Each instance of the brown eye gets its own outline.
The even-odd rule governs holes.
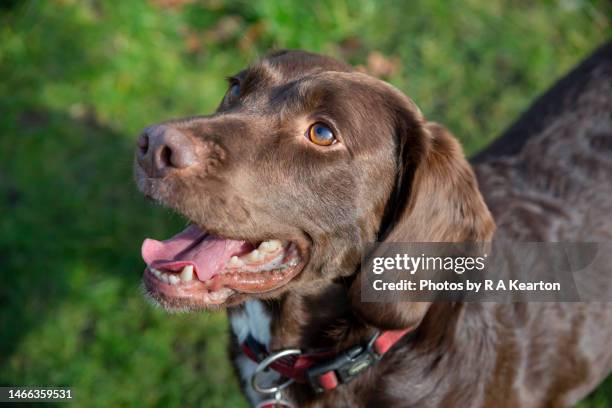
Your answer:
[[[312,142],[318,145],[325,146],[331,145],[337,141],[331,129],[323,123],[317,122],[310,127],[308,131],[308,139]]]

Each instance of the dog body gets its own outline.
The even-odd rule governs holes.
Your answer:
[[[182,268],[181,277],[196,268],[199,281],[176,284],[179,275],[145,272],[145,284],[151,297],[168,308],[191,309],[227,306],[232,329],[231,355],[248,399],[255,404],[266,398],[249,387],[256,366],[240,349],[248,335],[272,351],[297,348],[301,350],[325,349],[341,351],[362,343],[376,331],[416,327],[411,335],[402,339],[375,365],[332,391],[317,394],[306,384],[293,383],[281,395],[297,406],[500,407],[570,406],[588,394],[612,369],[612,303],[429,303],[423,302],[361,303],[358,270],[366,245],[372,242],[489,242],[495,235],[523,241],[609,241],[612,233],[612,45],[599,51],[535,105],[506,135],[475,159],[473,171],[455,139],[443,127],[424,119],[415,104],[394,88],[334,60],[303,52],[277,52],[233,78],[227,95],[215,115],[167,122],[144,132],[137,152],[136,175],[139,188],[147,195],[179,211],[199,227],[165,242],[145,242],[142,253],[150,268]],[[271,237],[284,241],[281,267],[271,270],[253,267],[272,244]],[[200,259],[224,261],[224,266],[207,273]],[[230,255],[217,248],[214,256],[204,257],[205,246],[233,248]],[[173,262],[159,261],[160,254],[173,256]],[[264,381],[275,381],[279,376],[271,372]],[[256,252],[252,242],[263,242]]]
[[[427,324],[421,336],[428,338],[400,345],[367,373],[331,392],[314,398],[308,390],[301,394],[295,390],[285,391],[284,396],[299,406],[344,407],[369,407],[373,406],[414,407],[570,407],[587,395],[612,368],[612,352],[610,348],[610,320],[601,321],[600,317],[609,315],[610,307],[606,304],[525,303],[504,305],[486,303],[481,304],[435,305],[426,317],[440,319],[432,328]],[[267,398],[251,389],[250,380],[256,365],[237,348],[238,335],[235,330],[232,348],[233,360],[247,398],[254,405]],[[256,322],[269,319],[269,312],[260,301],[248,301],[261,303],[256,314],[247,315],[253,322],[248,327],[259,328],[266,334],[269,326],[261,327]],[[244,318],[244,311],[230,310],[230,321],[234,328],[237,314]],[[262,379],[266,384],[278,381],[280,376],[272,374]],[[448,316],[453,329],[446,329],[445,316]],[[279,318],[274,324],[281,326],[287,322]],[[249,333],[259,338],[258,329]]]

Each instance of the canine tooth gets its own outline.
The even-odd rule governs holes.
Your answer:
[[[236,268],[244,266],[244,263],[240,258],[236,256],[232,256],[229,262],[228,261],[228,266]]]
[[[282,246],[282,244],[280,240],[269,240],[267,241],[263,241],[259,246],[259,250],[263,251],[264,252],[273,252],[275,251]]]
[[[181,280],[178,276],[174,275],[169,275],[168,278],[170,284],[173,285],[174,285],[178,284]]]
[[[182,270],[180,276],[180,280],[184,282],[192,281],[193,277],[193,265],[186,265]]]
[[[247,261],[252,262],[257,262],[264,259],[264,254],[259,251],[258,249],[254,250],[247,255]]]
[[[157,277],[159,278],[161,276],[161,272],[158,270],[154,268],[150,268],[151,272]]]

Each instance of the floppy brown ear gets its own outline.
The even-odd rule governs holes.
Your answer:
[[[410,188],[402,188],[409,191],[408,201],[394,216],[384,238],[385,241],[394,242],[484,242],[489,241],[494,230],[494,222],[481,194],[473,171],[466,159],[459,143],[445,128],[435,122],[427,122],[423,125],[422,136],[425,140],[422,157],[417,164],[412,177],[405,173],[399,183],[406,183],[411,179]],[[401,163],[401,172],[409,172],[413,166],[409,163]],[[409,145],[402,149],[410,149]]]
[[[383,220],[379,237],[382,242],[489,242],[496,226],[478,188],[476,177],[465,157],[459,143],[445,128],[438,124],[419,120],[420,113],[410,113],[418,118],[409,126],[401,126],[398,138],[398,162],[399,170],[395,190],[389,200],[386,216]],[[383,329],[395,329],[413,326],[421,321],[430,306],[427,302],[361,303],[361,280],[359,276],[353,282],[349,293],[354,311],[367,323]]]

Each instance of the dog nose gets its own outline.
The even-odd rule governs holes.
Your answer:
[[[138,139],[137,146],[137,158],[138,162],[145,172],[151,177],[162,177],[171,171],[183,169],[196,165],[197,159],[194,145],[189,137],[177,129],[164,125],[155,125],[145,129]]]

